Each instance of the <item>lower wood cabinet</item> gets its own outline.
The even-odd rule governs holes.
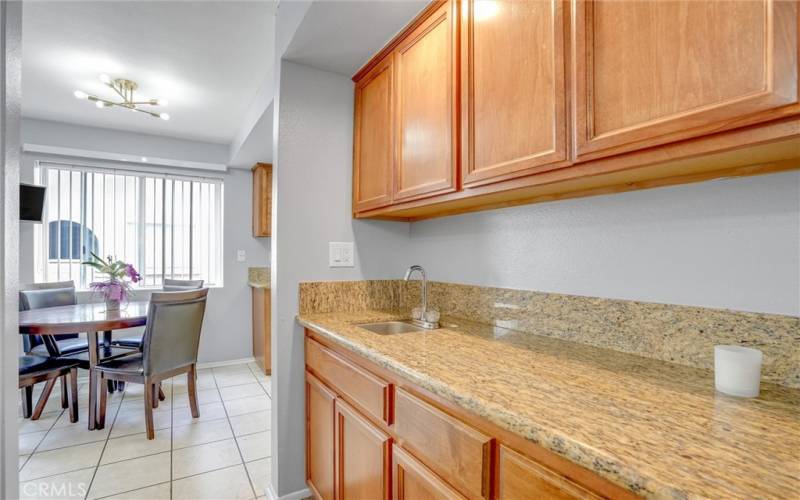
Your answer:
[[[306,476],[313,498],[325,500],[351,500],[503,499],[508,500],[539,499],[578,499],[599,498],[632,499],[637,496],[594,473],[526,440],[437,400],[426,399],[425,391],[358,356],[323,340],[310,330],[306,330]]]
[[[393,470],[394,476],[393,499],[398,500],[416,500],[423,499],[440,500],[461,499],[465,498],[412,456],[397,446],[393,451]]]
[[[253,355],[256,363],[265,375],[271,375],[271,291],[269,288],[251,287],[252,309],[252,341]]]
[[[346,499],[362,499],[389,500],[391,492],[390,484],[391,452],[391,437],[373,425],[351,407],[341,400],[337,400],[335,406],[335,483],[337,498]]]

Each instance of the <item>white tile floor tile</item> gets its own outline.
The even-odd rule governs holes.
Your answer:
[[[232,438],[233,435],[230,424],[226,418],[216,420],[174,427],[172,434],[172,443],[173,449],[178,449]]]
[[[48,451],[34,453],[19,473],[19,481],[26,481],[96,466],[103,451],[104,441]]]
[[[43,439],[47,435],[47,431],[41,431],[39,432],[33,432],[19,435],[19,455],[30,455]]]
[[[242,459],[234,439],[225,440],[173,451],[172,470],[173,478],[181,478],[223,468],[242,463]]]
[[[236,385],[238,386],[220,387],[219,392],[223,401],[228,401],[250,397],[260,396],[264,396],[265,392],[259,383],[253,383],[252,384]]]
[[[172,500],[190,500],[249,499],[255,496],[253,488],[243,465],[235,466],[179,480],[173,482]]]
[[[94,467],[81,470],[47,477],[40,479],[20,483],[19,488],[20,498],[25,500],[40,499],[45,499],[49,500],[58,499],[84,499],[87,493],[95,471]]]
[[[146,433],[132,435],[108,440],[100,463],[102,465],[160,453],[170,451],[171,447],[170,434],[170,429],[163,429],[155,432],[155,439],[149,441],[146,437]]]
[[[270,435],[268,431],[259,433],[236,437],[237,442],[243,458],[245,462],[256,460],[268,457],[270,454]]]
[[[140,384],[127,384],[124,393],[116,393],[109,398],[105,430],[88,431],[85,420],[89,385],[83,379],[80,389],[81,395],[80,421],[72,425],[58,403],[36,423],[20,418],[20,427],[26,431],[19,435],[20,492],[23,498],[98,498],[157,499],[178,498],[249,499],[263,495],[269,480],[269,434],[270,401],[261,384],[258,369],[244,364],[198,371],[200,418],[193,420],[188,404],[185,375],[162,384],[168,399],[153,412],[157,439],[146,441],[142,389]],[[59,403],[59,393],[55,390],[50,400]]]
[[[93,499],[142,488],[170,480],[170,453],[166,452],[156,455],[148,456],[101,466],[98,469],[89,491],[88,498]]]
[[[245,465],[257,496],[262,496],[266,495],[266,491],[271,481],[271,458],[266,458],[246,463]]]
[[[270,409],[270,401],[268,396],[263,395],[261,396],[252,397],[241,399],[237,399],[224,402],[225,408],[229,417],[268,410]]]
[[[216,388],[210,389],[197,389],[198,403],[201,405],[221,401],[220,394]],[[188,392],[174,395],[172,403],[173,408],[185,408],[190,407]]]
[[[218,375],[215,374],[215,379],[218,387],[224,387],[254,383],[257,383],[257,379],[250,373],[237,373]]]
[[[169,500],[171,497],[171,484],[168,482],[115,495],[104,498],[108,500],[114,499],[115,500]]]
[[[234,435],[239,436],[261,432],[268,430],[270,426],[270,411],[268,410],[258,412],[240,415],[230,417],[230,422],[233,429]]]

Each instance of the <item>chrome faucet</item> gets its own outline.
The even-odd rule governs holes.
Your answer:
[[[409,281],[414,272],[419,272],[421,276],[421,313],[416,314],[412,313],[412,323],[427,329],[435,329],[439,328],[438,315],[437,311],[428,311],[427,302],[427,279],[425,271],[423,267],[418,265],[413,265],[406,270],[405,281]]]

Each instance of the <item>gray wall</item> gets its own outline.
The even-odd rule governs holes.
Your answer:
[[[269,265],[269,238],[252,238],[251,233],[251,207],[252,185],[250,170],[229,169],[223,176],[224,182],[224,244],[223,248],[224,270],[224,287],[211,289],[202,333],[199,356],[200,363],[226,361],[252,357],[251,310],[250,289],[247,285],[247,267]],[[23,141],[49,145],[60,145],[116,152],[131,152],[114,150],[117,145],[134,144],[136,152],[172,159],[217,162],[227,154],[227,148],[215,145],[105,129],[98,137],[105,147],[97,148],[87,141],[86,127],[36,120],[24,119],[23,124]],[[33,224],[22,222],[20,241],[20,273],[22,282],[33,282]],[[22,165],[22,179],[31,181],[34,160],[54,159],[45,155],[24,153]],[[236,262],[236,250],[246,250],[247,262]],[[80,301],[98,300],[89,293],[81,293]],[[149,292],[137,292],[137,299],[148,300]],[[58,143],[66,137],[75,139],[74,143]],[[204,147],[208,156],[198,156]],[[82,161],[97,164],[101,162],[83,159]],[[149,164],[147,168],[159,168]]]
[[[0,68],[0,153],[2,157],[0,164],[0,297],[0,380],[3,395],[0,399],[0,498],[18,498],[18,436],[17,432],[18,382],[17,364],[18,320],[17,310],[18,268],[18,244],[20,144],[21,70],[21,2],[0,2],[0,52],[3,56],[3,62]]]
[[[717,181],[532,205],[411,223],[409,254],[428,271],[432,280],[593,296],[795,315],[800,315],[800,171]]]
[[[302,281],[325,280],[355,280],[400,277],[407,262],[403,250],[408,240],[408,224],[376,221],[357,221],[352,219],[349,193],[352,179],[352,133],[353,85],[349,78],[282,60],[279,69],[280,96],[276,106],[278,121],[275,159],[273,201],[272,305],[273,311],[272,339],[273,359],[272,452],[273,488],[279,497],[305,489],[304,418],[304,371],[303,332],[295,320],[298,309],[298,283]],[[354,268],[328,268],[328,243],[332,241],[355,241],[355,264]]]

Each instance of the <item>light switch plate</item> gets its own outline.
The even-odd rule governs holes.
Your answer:
[[[354,242],[329,242],[329,267],[354,267]]]
[[[245,262],[246,260],[246,251],[244,250],[237,250],[237,262]]]

